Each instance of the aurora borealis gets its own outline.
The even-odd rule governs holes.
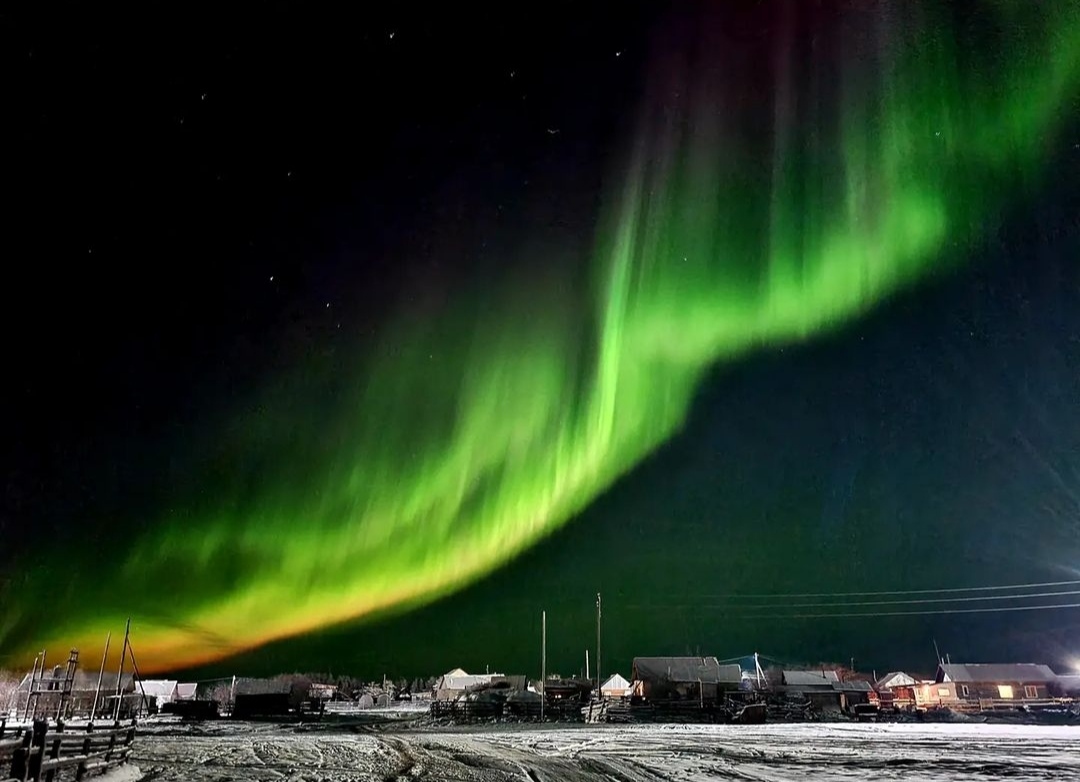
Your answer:
[[[340,623],[405,612],[478,581],[568,523],[681,429],[708,373],[762,349],[805,341],[848,325],[891,296],[961,266],[992,224],[1038,189],[1075,116],[1080,84],[1080,5],[986,0],[958,7],[927,2],[901,12],[884,2],[866,11],[775,2],[763,15],[766,34],[735,42],[726,27],[736,14],[721,4],[660,18],[642,71],[624,77],[644,86],[638,108],[610,142],[604,193],[590,222],[596,231],[541,268],[511,256],[499,278],[449,285],[437,305],[404,307],[379,325],[374,338],[350,340],[329,359],[305,355],[230,410],[228,417],[196,414],[206,484],[187,483],[110,549],[117,567],[89,573],[31,555],[16,562],[0,618],[0,652],[24,659],[41,647],[99,649],[105,634],[133,616],[141,664],[149,670],[194,665]],[[60,618],[43,628],[35,609],[62,594],[68,597]],[[527,230],[507,253],[535,256]]]

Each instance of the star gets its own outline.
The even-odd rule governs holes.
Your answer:
[[[203,92],[205,93],[201,93],[200,98],[200,100],[205,101],[207,97],[207,93]]]
[[[561,129],[555,129],[547,128],[547,133],[551,135],[555,135],[559,133]]]
[[[396,33],[394,32],[390,32],[389,35],[390,40],[394,39]]]

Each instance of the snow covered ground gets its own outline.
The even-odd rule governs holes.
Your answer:
[[[396,728],[375,731],[331,725],[283,726],[223,722],[189,726],[150,726],[138,736],[132,761],[145,780],[291,780],[352,782],[362,780],[458,780],[462,782],[584,782],[595,780],[638,782],[669,780],[947,780],[1080,780],[1080,728],[944,724],[937,725],[803,724],[752,726],[583,726],[579,727],[495,726],[471,729],[425,731]]]

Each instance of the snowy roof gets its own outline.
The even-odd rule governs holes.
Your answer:
[[[601,685],[601,691],[627,689],[630,687],[630,682],[617,673],[613,675]]]
[[[636,657],[633,662],[633,674],[636,679],[641,680],[680,682],[698,682],[710,684],[727,683],[739,684],[743,680],[740,666],[736,664],[720,665],[715,657]]]
[[[460,668],[455,668],[443,675],[446,677],[463,677],[469,675],[464,669]]]
[[[1037,683],[1049,683],[1057,680],[1056,674],[1046,665],[1026,663],[1004,664],[962,664],[942,663],[939,667],[937,681],[994,683],[998,682]]]
[[[899,671],[888,673],[877,682],[877,687],[884,689],[895,687],[910,687],[917,683],[916,679],[905,672]]]
[[[494,675],[468,675],[468,674],[452,676],[448,674],[440,678],[435,687],[436,690],[442,690],[463,691],[478,685],[490,683]]]
[[[177,683],[177,698],[181,700],[194,700],[196,697],[197,683]]]
[[[156,697],[159,699],[170,699],[175,696],[178,683],[176,680],[141,680],[137,687],[137,692],[144,694],[149,697]]]
[[[839,677],[836,671],[821,671],[783,670],[783,681],[785,685],[792,686],[814,686],[829,687],[833,683],[839,681]]]

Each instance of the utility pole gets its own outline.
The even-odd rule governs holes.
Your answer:
[[[589,651],[587,648],[585,651],[585,680],[591,680],[590,668]]]
[[[113,716],[114,722],[119,722],[119,718],[122,701],[122,676],[128,650],[131,619],[128,618],[125,629],[125,633],[120,664],[117,675],[116,686],[116,703]]]
[[[600,698],[600,691],[602,683],[601,678],[601,595],[598,591],[596,602],[596,623],[597,637],[596,641],[597,645],[595,666],[596,670],[596,695]]]
[[[942,658],[935,638],[932,639],[935,651],[936,660],[936,664],[939,665],[943,662],[943,658]]]
[[[546,609],[542,613],[542,650],[541,673],[541,698],[540,721],[544,722],[546,699]]]
[[[107,634],[106,644],[105,645],[95,692],[95,697],[90,716],[90,725],[92,726],[96,715],[104,671],[107,659],[111,638],[111,630]]]

